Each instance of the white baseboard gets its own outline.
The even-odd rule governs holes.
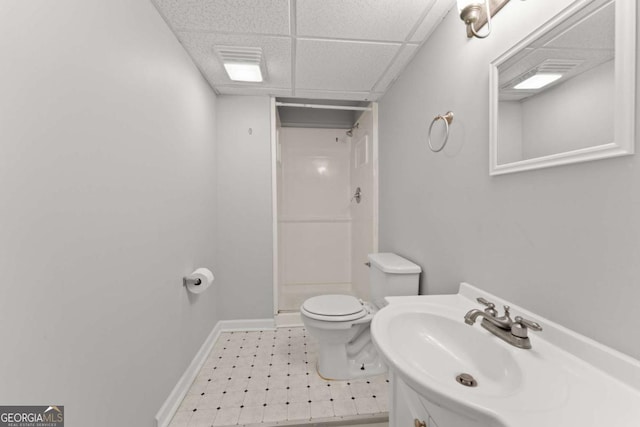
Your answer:
[[[275,323],[274,319],[240,319],[236,320],[227,320],[219,321],[216,327],[220,326],[221,331],[249,331],[253,330],[274,329],[275,327]]]
[[[294,327],[298,327],[303,326],[302,318],[301,317],[300,312],[288,312],[284,313],[277,313],[275,321],[277,327],[287,327],[285,326]]]
[[[381,414],[363,415],[348,416],[342,417],[318,418],[311,420],[289,421],[281,421],[262,423],[250,424],[246,427],[389,427],[389,422],[388,413]]]
[[[167,427],[185,396],[194,380],[205,362],[215,343],[222,332],[229,331],[241,331],[265,329],[271,329],[275,328],[275,323],[274,319],[245,319],[243,320],[230,320],[218,321],[194,357],[190,364],[177,383],[155,416],[157,427]]]

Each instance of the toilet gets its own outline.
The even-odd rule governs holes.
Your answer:
[[[403,296],[418,295],[419,287],[419,275],[421,267],[393,253],[369,254],[371,302],[366,302],[349,295],[323,295],[310,298],[303,303],[300,310],[303,322],[310,336],[318,341],[318,354],[317,371],[324,379],[343,380],[372,376],[386,372],[386,368],[379,358],[370,336],[370,323],[376,312],[386,304],[384,298],[388,296]]]

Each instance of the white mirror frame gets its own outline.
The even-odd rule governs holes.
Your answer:
[[[498,140],[498,124],[499,80],[498,67],[509,58],[554,27],[594,0],[577,0],[562,12],[543,25],[495,60],[490,65],[490,175],[498,175],[613,157],[633,154],[635,143],[635,128],[636,30],[636,0],[615,0],[615,86],[614,109],[614,141],[600,145],[561,153],[504,164],[497,164]]]

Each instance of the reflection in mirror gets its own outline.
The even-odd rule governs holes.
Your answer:
[[[553,20],[492,64],[492,150],[491,173],[496,174],[633,153],[633,139],[622,141],[618,137],[630,138],[628,132],[616,131],[617,127],[633,127],[633,110],[629,124],[625,120],[629,112],[620,113],[621,109],[633,109],[633,93],[620,94],[621,90],[634,92],[632,82],[623,81],[630,71],[635,75],[635,69],[622,73],[616,73],[616,67],[629,67],[627,50],[635,50],[635,30],[624,40],[615,41],[621,32],[616,30],[617,10],[625,0],[580,1],[581,6],[565,12],[565,16]]]
[[[501,145],[498,154],[498,165],[593,146],[613,141],[614,47],[614,4],[610,3],[563,33],[564,28],[555,28],[549,41],[539,39],[524,50],[522,55],[517,55],[499,67],[499,118],[498,138],[506,143]],[[592,126],[584,126],[585,121]]]

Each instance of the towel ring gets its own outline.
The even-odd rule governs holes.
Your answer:
[[[450,111],[445,114],[436,116],[432,121],[429,128],[428,135],[428,145],[431,150],[436,153],[441,151],[446,145],[448,140],[449,134],[449,126],[453,120],[453,112]],[[433,126],[438,120],[443,120],[445,124],[446,128],[446,134],[444,139],[440,147],[435,150],[431,142],[431,134]]]

